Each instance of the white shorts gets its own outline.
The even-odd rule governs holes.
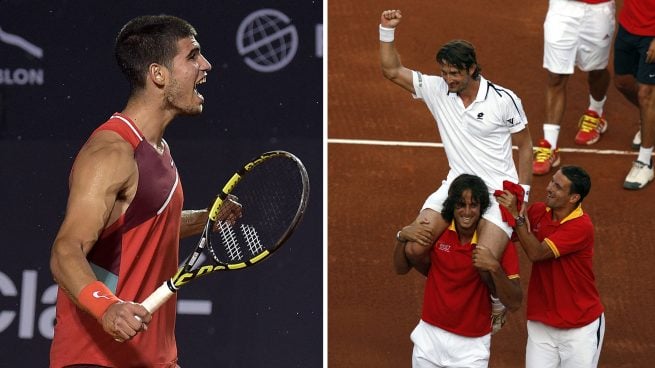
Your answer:
[[[489,194],[490,200],[490,205],[486,212],[481,217],[492,223],[505,232],[510,239],[514,230],[502,219],[502,216],[499,205],[492,193]],[[443,209],[443,202],[447,199],[450,183],[446,180],[444,180],[439,188],[427,198],[422,208],[422,209],[430,209],[435,211],[441,213]]]
[[[592,368],[597,367],[604,337],[605,327],[605,317],[602,313],[599,318],[587,325],[579,328],[563,329],[555,328],[536,321],[527,321],[528,339],[526,349],[526,368]]]
[[[459,367],[464,368],[487,368],[490,355],[490,346],[491,334],[479,337],[467,337],[455,334],[439,328],[420,320],[418,324],[411,334],[410,338],[414,344],[412,359],[412,368],[425,368],[446,367],[455,368]]]
[[[607,67],[615,29],[615,5],[614,0],[598,4],[588,4],[581,1],[559,0],[550,0],[548,12],[544,24],[544,50],[543,67],[553,73],[560,74],[573,74],[575,65],[584,72],[603,69]]]

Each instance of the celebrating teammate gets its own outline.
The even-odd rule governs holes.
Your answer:
[[[485,245],[477,245],[476,229],[482,214],[491,206],[486,185],[478,176],[463,174],[453,180],[443,206],[442,217],[451,224],[447,230],[441,235],[424,261],[414,264],[409,263],[405,255],[406,238],[415,237],[410,233],[417,228],[409,227],[400,231],[394,252],[394,266],[398,274],[405,274],[413,267],[427,276],[421,320],[410,336],[414,344],[412,367],[442,367],[447,366],[470,367],[487,367],[490,354],[491,316],[491,306],[488,296],[489,292],[473,266],[486,270],[491,274],[499,299],[512,311],[519,310],[522,294],[519,282],[519,261],[514,244],[508,244],[499,263]],[[440,352],[448,352],[447,356]]]
[[[641,128],[633,142],[639,149],[638,157],[633,163],[623,185],[625,189],[636,190],[644,187],[653,180],[655,176],[652,160],[653,149],[655,144],[655,0],[625,0],[619,15],[619,27],[615,41],[614,54],[615,84],[618,90],[635,106],[639,108],[641,123]]]
[[[590,218],[582,209],[582,201],[590,191],[591,179],[581,167],[565,166],[555,173],[546,189],[546,201],[533,204],[527,212],[527,220],[517,209],[515,195],[507,191],[497,199],[516,219],[515,231],[527,256],[533,263],[527,297],[527,321],[528,338],[526,350],[526,368],[559,367],[596,367],[602,346],[605,327],[604,310],[595,282],[592,264],[594,241],[594,228]]]
[[[456,40],[447,43],[437,52],[436,59],[441,68],[441,76],[432,76],[408,69],[402,65],[394,41],[394,32],[402,18],[401,10],[387,10],[382,13],[380,21],[380,58],[384,76],[391,81],[425,102],[436,121],[450,168],[446,179],[438,190],[428,197],[413,225],[424,228],[425,232],[412,232],[417,235],[406,239],[410,242],[406,246],[408,258],[418,261],[428,255],[436,238],[450,225],[441,215],[442,205],[448,194],[448,189],[455,178],[464,173],[480,175],[489,189],[490,203],[496,203],[492,196],[495,189],[503,188],[503,180],[524,185],[528,192],[532,177],[532,143],[521,101],[513,92],[490,82],[481,76],[473,45],[466,41]],[[478,227],[479,240],[478,244],[488,248],[496,259],[500,259],[513,230],[503,219],[498,205],[492,205],[482,217]],[[518,146],[518,174],[512,155],[512,144]],[[494,288],[487,275],[483,272],[490,287]]]
[[[578,122],[578,131],[575,137],[575,143],[581,145],[590,145],[596,143],[609,126],[603,111],[611,76],[607,68],[615,25],[615,7],[614,0],[581,0],[575,1],[551,0],[544,24],[544,49],[543,66],[548,72],[545,105],[545,120],[543,126],[544,138],[539,140],[534,154],[533,171],[534,175],[544,175],[549,173],[552,167],[558,166],[560,162],[558,143],[559,132],[566,105],[567,83],[576,66],[582,71],[587,72],[587,81],[589,93],[589,106]]]
[[[189,23],[175,16],[140,16],[127,23],[116,37],[115,56],[132,89],[125,108],[95,130],[76,157],[69,179],[70,192],[65,217],[53,245],[51,256],[51,271],[59,287],[56,309],[56,324],[50,355],[51,367],[82,365],[86,367],[128,367],[143,366],[173,367],[177,365],[177,351],[174,333],[176,302],[172,297],[154,316],[134,301],[142,301],[177,269],[179,238],[200,232],[207,219],[207,210],[182,211],[183,193],[179,177],[168,145],[163,138],[165,128],[178,115],[197,115],[202,112],[204,100],[196,88],[204,82],[211,65],[201,53],[195,30]]]

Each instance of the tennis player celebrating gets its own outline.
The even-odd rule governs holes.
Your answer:
[[[581,203],[591,189],[591,178],[582,168],[574,166],[564,166],[554,174],[546,189],[546,201],[533,204],[527,212],[529,223],[517,210],[515,194],[507,191],[498,198],[499,203],[507,208],[516,219],[515,231],[528,258],[533,262],[527,297],[527,322],[528,338],[526,350],[526,368],[559,367],[597,367],[603,341],[605,328],[604,309],[596,286],[593,270],[594,227],[588,214],[583,211]]]
[[[123,111],[115,114],[95,131],[81,149],[75,160],[69,179],[70,190],[65,217],[53,245],[51,257],[51,271],[59,287],[56,309],[56,324],[50,355],[51,367],[82,365],[86,367],[177,367],[177,352],[174,331],[176,300],[172,298],[153,316],[142,306],[133,302],[143,300],[177,269],[179,238],[200,232],[207,219],[207,210],[182,212],[183,190],[169,147],[163,138],[165,128],[177,115],[196,115],[202,112],[204,99],[196,87],[205,81],[211,65],[201,53],[195,29],[184,20],[171,16],[139,16],[127,23],[116,37],[115,54],[119,65],[133,89]]]
[[[401,10],[385,10],[380,17],[380,54],[382,70],[385,77],[425,102],[436,121],[450,168],[446,178],[436,192],[428,197],[413,225],[424,227],[427,231],[427,235],[410,238],[406,248],[410,260],[418,261],[430,252],[430,248],[436,239],[450,224],[441,217],[442,204],[446,198],[450,184],[460,174],[471,174],[481,176],[488,188],[491,203],[496,203],[492,192],[503,187],[504,180],[524,185],[526,190],[526,203],[532,176],[532,141],[527,125],[527,120],[520,99],[511,91],[491,83],[481,76],[474,47],[468,41],[456,40],[447,43],[437,53],[436,60],[441,68],[441,76],[429,76],[402,66],[394,41],[394,32],[402,18]],[[483,217],[478,226],[479,244],[489,248],[496,259],[500,259],[506,245],[512,234],[512,228],[503,221],[499,205],[492,205]],[[512,144],[518,146],[518,174],[512,155]],[[489,287],[494,288],[487,275],[483,272]]]
[[[514,244],[507,245],[500,262],[494,258],[488,248],[477,244],[476,229],[482,215],[491,205],[488,195],[488,189],[480,177],[463,173],[453,181],[443,206],[442,216],[452,223],[435,243],[428,258],[423,263],[409,264],[405,256],[404,242],[398,239],[394,252],[394,268],[398,274],[404,274],[413,267],[427,276],[421,319],[411,335],[414,346],[412,357],[412,368],[449,367],[486,368],[490,357],[491,327],[489,321],[491,310],[488,290],[473,266],[490,271],[499,299],[512,311],[518,310],[521,304],[522,292],[519,281],[519,261]],[[401,239],[416,229],[409,226],[398,234]]]

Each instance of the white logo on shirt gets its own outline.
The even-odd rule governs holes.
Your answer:
[[[108,296],[100,294],[100,292],[98,291],[94,291],[92,294],[93,297],[98,299],[103,298],[104,298],[109,300],[110,298]]]
[[[443,243],[439,243],[438,246],[438,248],[440,251],[449,252],[451,251],[451,247],[450,244]]]

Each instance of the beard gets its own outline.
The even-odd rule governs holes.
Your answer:
[[[449,93],[459,93],[463,91],[467,88],[469,84],[468,79],[466,79],[456,83],[451,86],[451,84],[448,85],[448,89]]]
[[[167,88],[165,94],[165,108],[168,109],[176,110],[178,115],[192,116],[201,114],[203,110],[203,101],[199,102],[195,101],[201,97],[199,97],[194,87],[190,92],[188,88],[183,88],[177,80],[173,79]]]

